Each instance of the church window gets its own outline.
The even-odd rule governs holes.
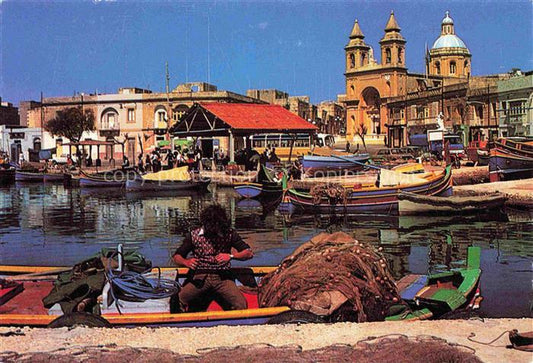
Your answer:
[[[435,65],[436,74],[439,75],[441,74],[441,71],[440,62],[436,62]]]
[[[467,76],[469,75],[468,68],[468,64],[469,66],[468,60],[465,60],[464,63],[464,75],[468,75]]]
[[[389,64],[391,63],[391,52],[390,48],[386,48],[385,52],[386,58],[386,63]]]
[[[450,62],[450,74],[456,74],[456,63],[457,62],[454,61]]]
[[[365,65],[366,59],[366,53],[362,53],[361,56],[361,66]]]
[[[353,53],[351,54],[350,55],[350,67],[353,68],[355,67],[355,57]]]
[[[399,48],[398,51],[398,63],[401,64],[403,63],[402,58],[403,53],[401,48]]]
[[[355,94],[355,89],[354,85],[351,85],[350,89],[351,89],[352,94]]]

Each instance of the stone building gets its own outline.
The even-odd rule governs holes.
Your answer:
[[[513,70],[509,79],[497,82],[498,102],[498,121],[500,129],[500,136],[529,136],[533,135],[533,71],[523,73],[518,70]]]
[[[141,152],[141,144],[144,152],[155,146],[162,146],[169,145],[171,141],[168,132],[168,128],[179,121],[182,115],[196,102],[212,102],[263,103],[256,99],[228,91],[218,90],[216,86],[205,83],[200,82],[180,84],[169,93],[154,93],[150,90],[135,88],[120,88],[116,94],[80,94],[70,97],[59,97],[43,98],[42,102],[27,101],[28,109],[26,118],[29,127],[40,127],[49,120],[55,117],[58,110],[73,107],[81,107],[85,110],[91,110],[95,116],[96,138],[100,141],[112,141],[124,144],[124,150],[130,161],[136,160],[136,156]],[[113,153],[116,160],[122,157],[122,147],[116,147],[112,150],[109,145],[100,150],[100,155],[93,155],[93,159],[99,158],[103,160],[109,159]]]
[[[20,125],[20,120],[18,112],[18,108],[13,106],[13,104],[9,102],[2,101],[0,96],[0,125]]]
[[[344,128],[345,120],[345,110],[344,105],[338,102],[332,101],[325,101],[317,105],[318,116],[319,116],[317,124],[319,128],[320,132],[335,135],[339,135]]]

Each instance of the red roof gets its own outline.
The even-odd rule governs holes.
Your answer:
[[[221,103],[201,103],[200,105],[226,123],[233,129],[238,130],[262,130],[262,132],[270,130],[280,132],[278,131],[312,132],[316,131],[317,127],[309,122],[278,105],[262,104]]]

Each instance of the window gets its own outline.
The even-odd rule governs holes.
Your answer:
[[[441,69],[440,62],[436,62],[435,65],[435,70],[437,75],[440,75],[441,73]]]
[[[351,54],[350,55],[350,67],[353,68],[355,67],[355,57],[353,53]]]
[[[483,119],[483,106],[477,106],[477,114],[479,118],[479,119]]]
[[[402,109],[400,111],[400,119],[403,120],[405,119],[405,111],[406,110]]]
[[[398,63],[401,64],[403,63],[402,59],[403,53],[402,55],[403,51],[400,47],[398,50]]]
[[[365,65],[366,59],[366,53],[362,53],[361,56],[361,66]]]
[[[428,107],[424,107],[424,118],[429,118],[429,109]]]
[[[41,149],[41,139],[39,138],[35,138],[33,141],[33,150],[36,151],[40,151]]]
[[[107,130],[108,129],[113,129],[111,130],[119,129],[118,114],[118,112],[113,108],[107,108],[102,112],[100,125],[101,123],[101,129]]]
[[[385,50],[386,62],[388,64],[392,63],[391,62],[391,52],[390,48],[386,48]]]
[[[465,60],[464,63],[464,71],[463,69],[464,75],[468,76],[469,75],[468,68],[469,63],[468,60]]]
[[[127,111],[127,122],[130,123],[134,123],[135,121],[135,110],[133,108],[129,108]]]
[[[455,61],[451,61],[450,64],[450,74],[456,74],[456,63]]]
[[[111,129],[115,128],[115,116],[117,116],[113,113],[108,113],[107,116],[107,125],[109,129]]]
[[[158,106],[155,111],[154,118],[154,128],[166,128],[167,126],[166,122],[167,120],[167,111],[162,106]]]

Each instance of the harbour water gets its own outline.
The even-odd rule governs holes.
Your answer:
[[[171,255],[189,229],[197,223],[198,215],[204,206],[217,201],[226,207],[234,226],[254,249],[255,258],[241,265],[276,265],[297,247],[320,232],[344,231],[354,235],[359,241],[382,247],[395,277],[399,278],[409,273],[424,274],[464,266],[468,245],[480,246],[482,250],[481,265],[483,271],[481,279],[481,292],[484,299],[481,305],[481,315],[491,317],[530,317],[533,298],[532,280],[533,274],[533,216],[531,212],[510,210],[500,214],[442,217],[419,217],[316,215],[283,215],[277,211],[274,204],[262,204],[253,200],[240,200],[232,189],[211,187],[211,192],[202,195],[190,194],[132,194],[117,190],[105,190],[65,189],[62,185],[32,184],[17,184],[0,189],[0,265],[39,265],[68,266],[94,255],[103,247],[114,247],[120,242],[127,248],[136,248],[157,266],[172,266]]]

